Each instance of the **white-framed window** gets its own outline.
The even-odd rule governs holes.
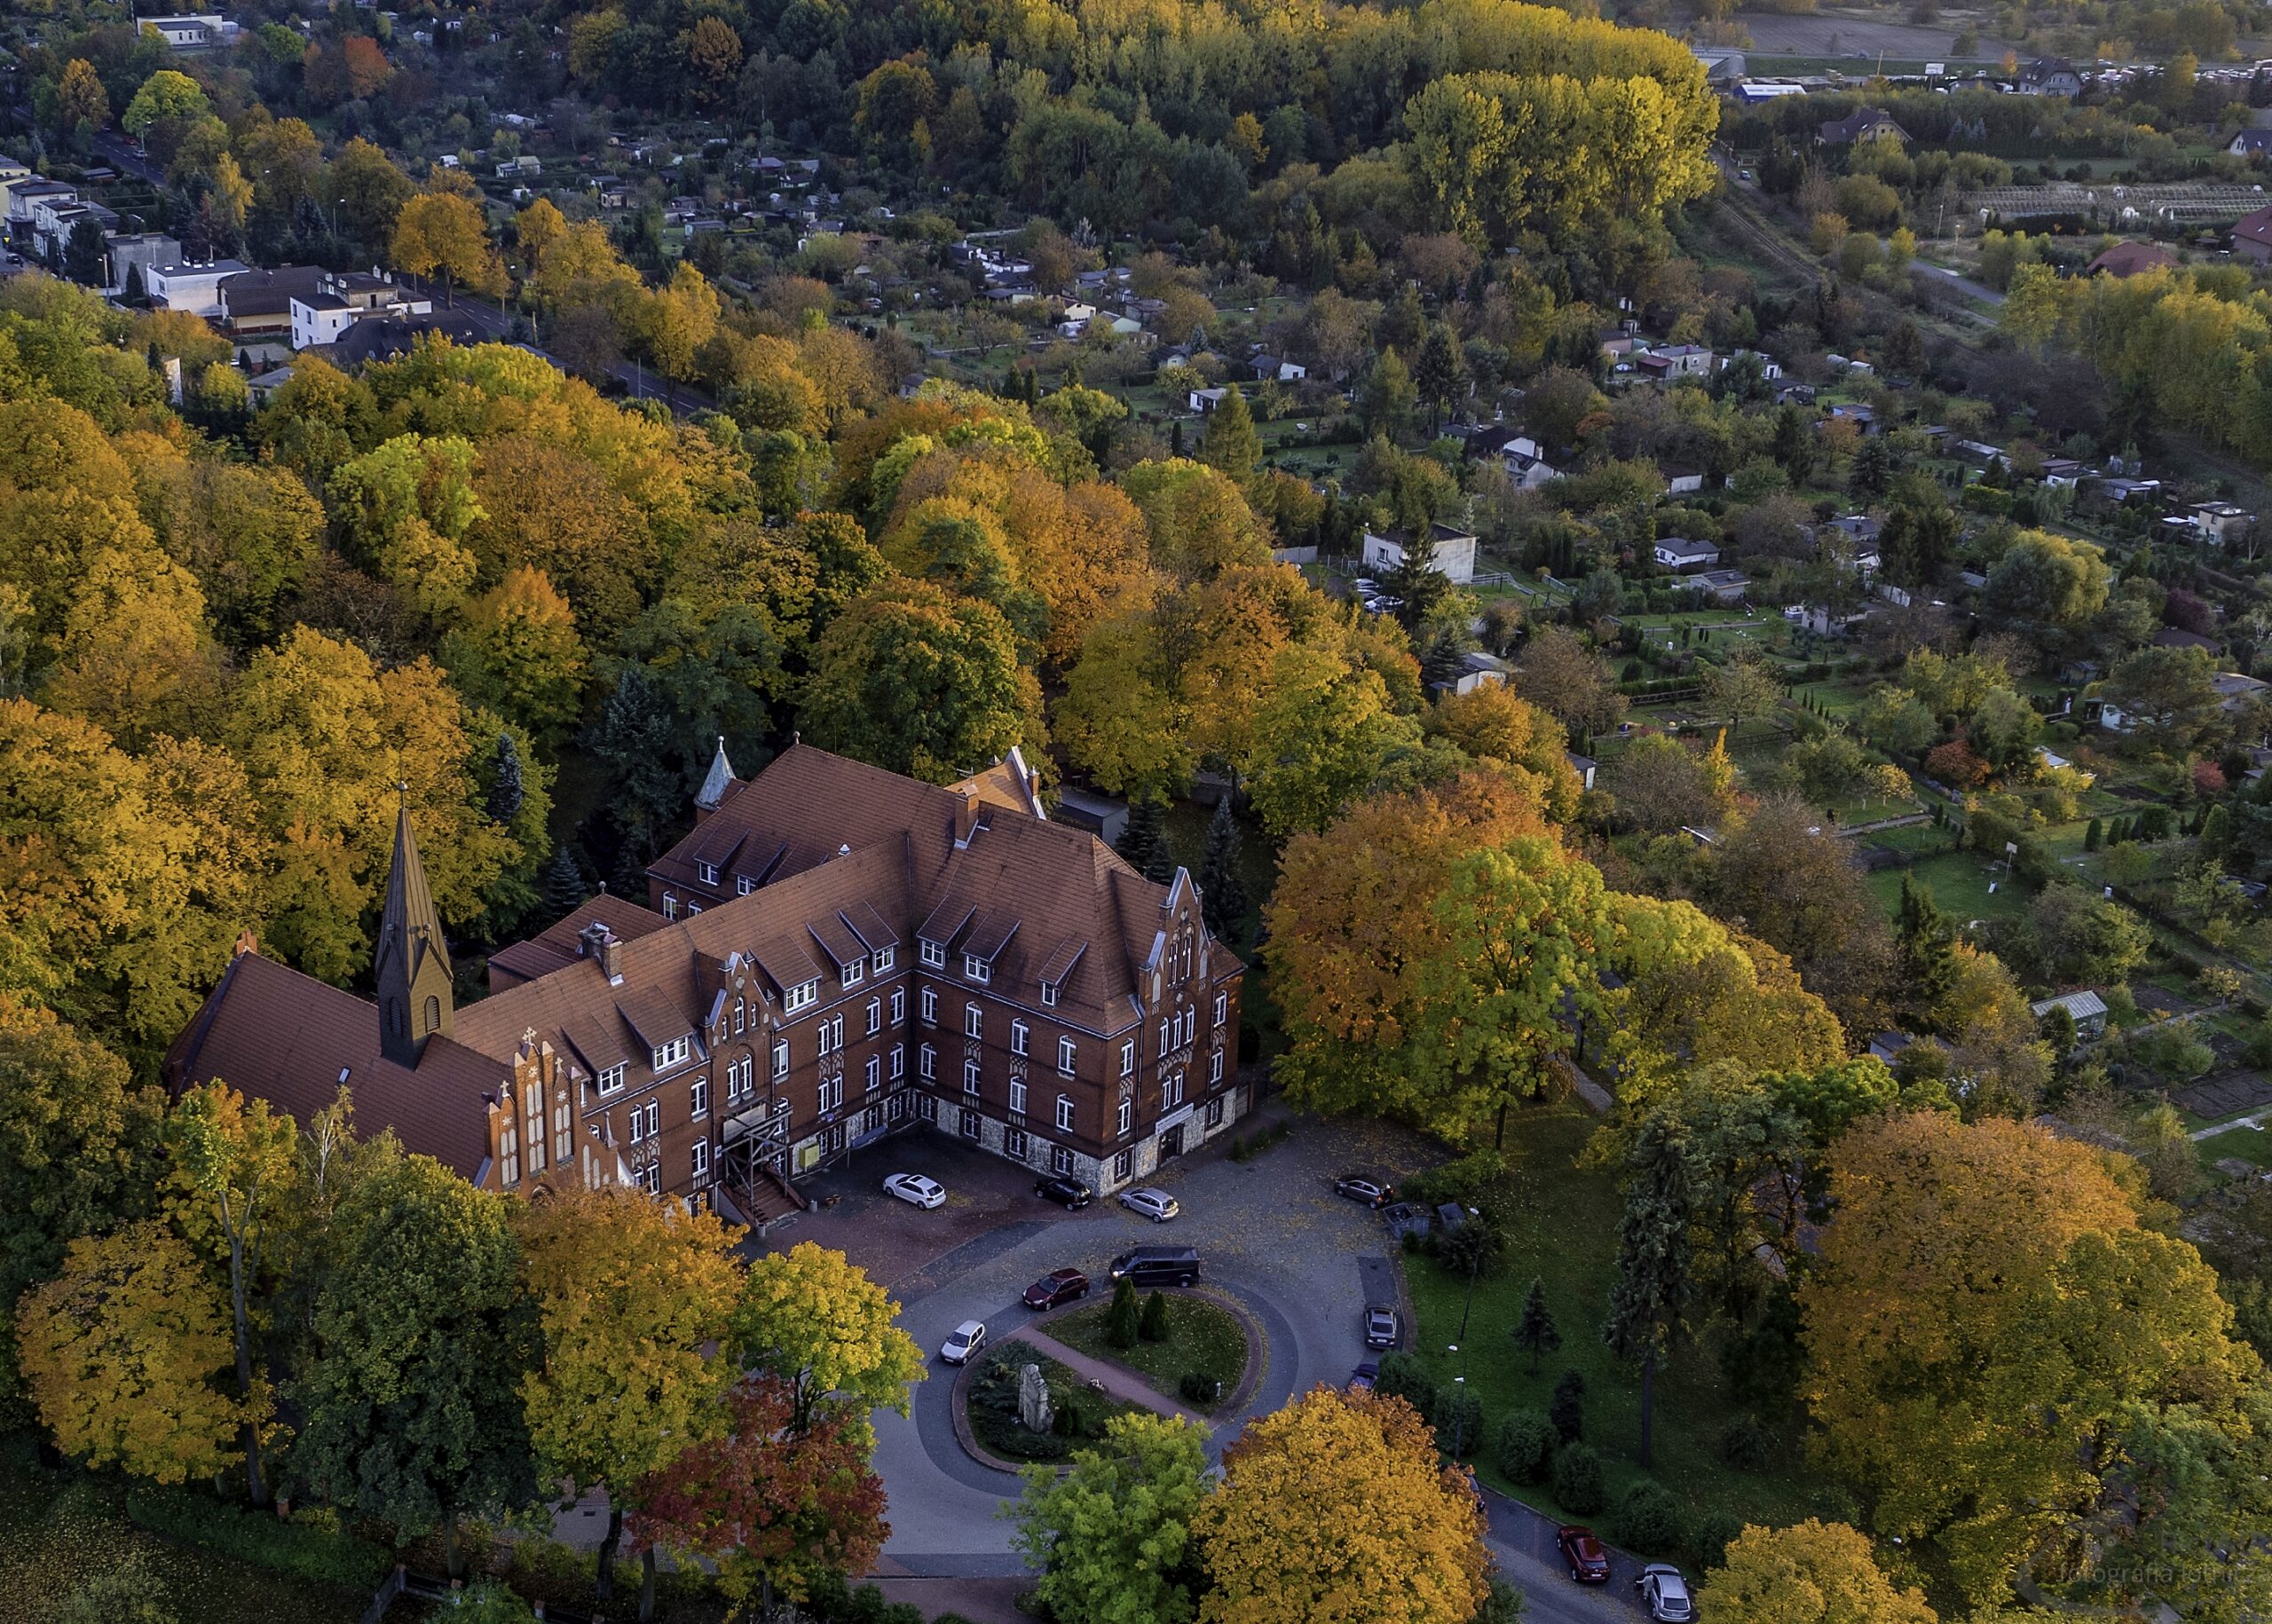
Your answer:
[[[714,885],[717,880],[718,871],[715,864],[706,861],[698,860],[695,864],[699,880],[705,884]]]
[[[651,1104],[646,1107],[634,1106],[628,1113],[628,1130],[629,1142],[635,1146],[643,1143],[649,1135],[652,1108]]]
[[[1062,1175],[1069,1175],[1073,1168],[1073,1156],[1069,1147],[1053,1146],[1051,1153],[1051,1166],[1053,1172]]]
[[[919,942],[920,963],[926,966],[935,968],[943,968],[945,964],[945,950],[943,944],[925,940]]]
[[[823,1078],[817,1085],[818,1109],[824,1112],[841,1107],[843,1093],[842,1078]]]
[[[687,904],[687,914],[690,918],[699,914],[703,910],[703,903],[699,902],[690,899]]]
[[[1022,1114],[1026,1108],[1029,1085],[1022,1079],[1013,1077],[1009,1084],[1009,1109],[1014,1113]]]
[[[775,1041],[772,1051],[772,1075],[775,1079],[781,1079],[788,1075],[791,1065],[790,1044],[785,1038]]]
[[[848,988],[862,981],[865,974],[864,959],[856,958],[840,968],[840,981],[842,985]]]
[[[1225,1118],[1227,1101],[1219,1097],[1209,1101],[1205,1113],[1206,1126],[1211,1131],[1221,1126]]]
[[[817,1000],[818,982],[814,980],[789,989],[785,994],[784,1006],[785,1012],[793,1013],[809,1006]]]
[[[1211,1052],[1209,1082],[1211,1085],[1219,1084],[1223,1078],[1225,1068],[1225,1051],[1218,1047]]]
[[[980,1064],[975,1059],[966,1059],[964,1069],[963,1089],[966,1094],[977,1094],[980,1091]]]
[[[1219,991],[1215,996],[1213,1005],[1213,1025],[1219,1027],[1226,1023],[1227,1016],[1227,991]]]
[[[706,1177],[709,1166],[709,1143],[706,1138],[698,1137],[691,1145],[691,1164],[694,1177],[698,1179]]]
[[[635,1181],[651,1195],[659,1194],[660,1165],[659,1161],[649,1165],[635,1176]]]
[[[753,1061],[748,1056],[728,1061],[726,1071],[727,1082],[727,1098],[730,1104],[743,1099],[752,1092]]]
[[[709,1107],[710,1079],[706,1076],[694,1078],[690,1090],[690,1115],[692,1119],[698,1120],[707,1116]]]
[[[1029,1055],[1029,1028],[1023,1021],[1013,1020],[1011,1026],[1011,1050],[1014,1055],[1023,1057]]]
[[[872,1092],[879,1088],[881,1079],[881,1058],[876,1054],[867,1057],[864,1067],[864,1084],[866,1092]]]
[[[908,1097],[905,1093],[895,1093],[888,1097],[886,1107],[887,1120],[891,1123],[896,1123],[902,1120],[904,1115],[905,1103]]]
[[[1131,1131],[1132,1124],[1132,1099],[1124,1098],[1118,1101],[1116,1116],[1116,1130],[1117,1133],[1125,1134]]]
[[[918,1052],[919,1074],[923,1078],[931,1079],[935,1077],[935,1052],[933,1045],[927,1043],[920,1045]]]
[[[895,1080],[901,1078],[904,1072],[905,1045],[895,1045],[890,1051],[890,1076]]]
[[[677,899],[674,894],[667,892],[663,897],[663,912],[667,921],[677,918]]]
[[[982,1131],[982,1119],[979,1112],[966,1108],[960,1110],[958,1125],[962,1137],[975,1142],[981,1139]]]
[[[843,1047],[843,1018],[840,1014],[816,1023],[816,1031],[818,1054],[824,1056],[837,1052]]]
[[[893,970],[895,965],[895,947],[888,945],[876,948],[872,954],[874,972],[880,975]]]
[[[1162,1085],[1162,1108],[1164,1112],[1172,1108],[1181,1102],[1185,1092],[1185,1073],[1179,1068]]]
[[[935,1096],[919,1093],[916,1097],[916,1110],[919,1117],[927,1123],[936,1123],[937,1100]]]
[[[1164,1055],[1172,1047],[1172,1023],[1169,1021],[1164,1021],[1160,1023],[1159,1033],[1158,1052]]]
[[[901,988],[892,990],[890,1000],[890,1021],[895,1026],[901,1025],[905,1021],[905,989]]]
[[[652,1068],[659,1073],[685,1060],[690,1052],[690,1036],[682,1036],[654,1049],[652,1052]]]
[[[983,1029],[983,1014],[982,1007],[974,1004],[966,1005],[965,1032],[966,1037],[974,1039],[982,1037]]]
[[[882,1001],[879,998],[872,997],[868,1000],[866,1007],[866,1035],[872,1037],[880,1033],[882,1022]]]
[[[1061,1036],[1059,1040],[1057,1062],[1060,1072],[1070,1076],[1077,1070],[1077,1051],[1074,1038]]]
[[[1040,1000],[1045,1007],[1054,1007],[1058,1004],[1059,989],[1057,983],[1045,981],[1040,983]]]
[[[738,1035],[743,1033],[746,1029],[746,1000],[742,998],[737,998],[735,1002],[731,1027],[732,1032]]]
[[[517,1129],[509,1123],[501,1131],[500,1138],[501,1166],[501,1180],[507,1186],[517,1184],[520,1177]]]
[[[919,1002],[919,1019],[925,1023],[935,1025],[937,1017],[937,995],[935,989],[926,988],[921,991]]]
[[[974,955],[965,954],[965,974],[967,979],[983,985],[990,980],[990,966],[988,962]]]
[[[1116,1181],[1127,1180],[1132,1174],[1133,1153],[1130,1150],[1124,1150],[1115,1156],[1113,1163],[1113,1177]]]
[[[1006,1155],[1020,1161],[1025,1160],[1030,1150],[1027,1133],[1022,1129],[1009,1128],[1005,1130],[1003,1148]]]
[[[611,1094],[625,1087],[627,1066],[620,1063],[600,1071],[596,1078],[597,1091],[602,1094]]]
[[[1055,1123],[1060,1131],[1073,1131],[1075,1122],[1075,1103],[1069,1096],[1061,1094],[1057,1099],[1055,1108]]]
[[[1134,1040],[1124,1040],[1121,1046],[1119,1075],[1123,1077],[1133,1076],[1136,1060],[1136,1045]]]
[[[756,882],[750,877],[744,875],[737,877],[737,895],[745,896],[751,894],[757,888]]]

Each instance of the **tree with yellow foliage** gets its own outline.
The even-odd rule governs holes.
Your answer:
[[[67,64],[56,84],[55,112],[57,128],[68,136],[83,128],[97,131],[109,125],[111,112],[107,95],[91,63],[83,58],[75,58]]]
[[[2136,1204],[2110,1171],[2108,1153],[2035,1126],[1992,1117],[1969,1123],[1938,1113],[1889,1115],[1856,1123],[1832,1147],[1832,1219],[1824,1231],[1818,1267],[1799,1289],[1810,1368],[1802,1391],[1823,1435],[1825,1458],[1867,1492],[1878,1533],[1936,1541],[1967,1594],[1981,1602],[2002,1591],[2016,1565],[2099,1504],[2121,1467],[2118,1442],[2146,1415],[2181,1409],[2246,1428],[2235,1407],[2260,1368],[2252,1351],[2229,1337],[2233,1313],[2191,1245],[2141,1226]]]
[[[1367,668],[1353,668],[1335,651],[1312,644],[1293,644],[1279,650],[1269,669],[1269,694],[1253,717],[1254,750],[1248,777],[1252,801],[1265,825],[1276,836],[1323,830],[1352,800],[1373,786],[1391,754],[1417,746],[1421,730],[1413,718],[1396,713],[1382,678]]]
[[[791,1425],[809,1429],[824,1414],[842,1413],[858,1439],[873,1443],[869,1416],[879,1407],[910,1413],[912,1384],[926,1378],[925,1356],[911,1337],[895,1324],[900,1305],[842,1253],[806,1241],[785,1253],[769,1252],[751,1265],[731,1321],[737,1347],[744,1360],[782,1378],[789,1385]]]
[[[1426,713],[1423,721],[1428,734],[1449,739],[1479,762],[1526,773],[1535,782],[1538,798],[1554,821],[1566,824],[1575,817],[1582,789],[1575,770],[1569,763],[1563,729],[1504,684],[1493,683],[1461,694],[1445,693]]]
[[[707,1213],[693,1213],[627,1186],[550,1190],[514,1210],[542,1331],[543,1363],[520,1384],[532,1439],[547,1476],[572,1482],[578,1493],[604,1484],[610,1489],[610,1523],[601,1549],[599,1595],[608,1597],[627,1498],[639,1479],[667,1468],[686,1447],[722,1435],[730,1421],[726,1399],[740,1374],[736,1360],[722,1356],[740,1292],[741,1271],[732,1251],[742,1233]]]
[[[1848,1525],[1810,1519],[1782,1529],[1750,1525],[1728,1547],[1722,1565],[1708,1576],[1701,1593],[1701,1615],[1708,1624],[1937,1624],[1937,1617],[1919,1589],[1898,1588],[1876,1565],[1868,1539]]]
[[[694,264],[681,259],[667,283],[648,298],[641,312],[640,336],[651,363],[672,386],[692,380],[696,373],[696,355],[717,331],[721,304],[716,291]]]
[[[497,587],[470,602],[462,620],[444,639],[438,655],[455,685],[472,702],[499,713],[544,744],[555,743],[577,720],[587,658],[572,610],[542,572],[524,566],[509,571]]]
[[[148,1221],[70,1242],[60,1275],[28,1291],[14,1312],[18,1353],[34,1407],[63,1453],[167,1484],[214,1476],[240,1457],[230,1443],[239,1426],[239,1408],[214,1384],[232,1359],[227,1305],[191,1248],[163,1225]]]
[[[489,238],[487,222],[477,201],[455,191],[434,190],[414,195],[402,203],[394,229],[390,256],[397,268],[419,278],[441,278],[446,305],[454,285],[462,282],[474,291],[490,296],[502,291],[505,282],[502,264]]]
[[[1487,1594],[1483,1510],[1471,1475],[1463,1468],[1441,1462],[1429,1425],[1403,1399],[1320,1386],[1285,1408],[1256,1420],[1225,1453],[1223,1483],[1199,1508],[1190,1525],[1211,1582],[1200,1604],[1200,1624],[1469,1624]]]

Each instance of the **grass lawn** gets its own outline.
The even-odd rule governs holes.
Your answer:
[[[1117,1415],[1137,1412],[1140,1407],[1089,1391],[1070,1368],[1015,1337],[998,1344],[983,1355],[968,1392],[967,1413],[975,1440],[991,1454],[1008,1461],[1061,1461],[1083,1444],[1102,1437],[1106,1423]],[[1069,1406],[1079,1418],[1075,1436],[1067,1436],[1054,1431],[1038,1435],[1024,1428],[1016,1412],[1016,1375],[1026,1364],[1038,1365],[1055,1415],[1061,1416]],[[1006,1366],[1009,1372],[1006,1408],[982,1402],[988,1373],[996,1366]]]
[[[2006,874],[2000,864],[1992,871],[1979,853],[1953,852],[1921,860],[1909,869],[1888,868],[1868,874],[1867,882],[1890,917],[1897,909],[1904,875],[1913,875],[1921,884],[1929,887],[1938,906],[1959,921],[2016,917],[2024,911],[2032,894],[2025,882]]]
[[[18,1437],[0,1447],[0,1619],[26,1620],[55,1618],[65,1602],[91,1581],[136,1559],[162,1583],[171,1615],[182,1624],[237,1624],[245,1620],[291,1620],[310,1624],[354,1624],[370,1601],[369,1594],[290,1578],[209,1551],[179,1545],[139,1529],[124,1516],[124,1480],[74,1468],[52,1472],[36,1464],[29,1439]]]
[[[2272,1133],[2258,1128],[2240,1127],[2196,1141],[2205,1166],[2218,1159],[2237,1157],[2260,1167],[2272,1168]]]
[[[1224,1398],[1236,1386],[1247,1356],[1247,1340],[1239,1319],[1224,1308],[1200,1297],[1164,1293],[1170,1335],[1165,1342],[1140,1341],[1131,1349],[1113,1347],[1107,1334],[1108,1301],[1072,1311],[1048,1323],[1048,1333],[1080,1352],[1127,1367],[1163,1396],[1186,1403],[1179,1384],[1187,1372],[1200,1371],[1220,1379]]]
[[[1652,1476],[1678,1496],[1690,1520],[1707,1511],[1724,1511],[1747,1520],[1785,1525],[1808,1517],[1851,1518],[1855,1510],[1842,1490],[1805,1467],[1796,1414],[1780,1419],[1777,1449],[1763,1470],[1740,1472],[1720,1459],[1717,1440],[1742,1409],[1725,1388],[1713,1351],[1689,1344],[1655,1380],[1654,1470],[1645,1473],[1637,1462],[1639,1389],[1638,1373],[1613,1358],[1598,1336],[1613,1283],[1621,1201],[1610,1174],[1573,1167],[1597,1120],[1573,1107],[1526,1110],[1509,1123],[1509,1141],[1521,1147],[1519,1211],[1503,1265],[1476,1289],[1463,1344],[1460,1332],[1469,1279],[1417,1254],[1406,1257],[1417,1355],[1440,1386],[1463,1375],[1481,1402],[1486,1420],[1474,1466],[1484,1479],[1552,1515],[1564,1515],[1544,1486],[1510,1484],[1498,1471],[1491,1444],[1500,1419],[1517,1408],[1544,1408],[1561,1374],[1575,1368],[1586,1381],[1585,1438],[1603,1454],[1612,1502],[1635,1479]],[[1563,1343],[1534,1376],[1511,1338],[1532,1277],[1541,1278]]]

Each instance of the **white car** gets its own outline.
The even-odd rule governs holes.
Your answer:
[[[941,1346],[940,1357],[946,1364],[965,1365],[984,1344],[987,1333],[984,1323],[975,1320],[966,1320],[958,1325]]]
[[[1690,1624],[1696,1617],[1694,1604],[1683,1575],[1676,1567],[1664,1564],[1648,1564],[1636,1582],[1639,1596],[1650,1619],[1661,1624]]]
[[[886,1178],[881,1186],[887,1193],[921,1209],[931,1210],[943,1206],[947,1194],[943,1186],[927,1177],[911,1173],[897,1173]]]
[[[1164,1223],[1179,1216],[1179,1204],[1172,1196],[1163,1191],[1149,1187],[1140,1187],[1123,1192],[1118,1198],[1121,1204],[1156,1223]]]

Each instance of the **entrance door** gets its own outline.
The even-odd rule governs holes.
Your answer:
[[[1159,1137],[1158,1161],[1164,1163],[1181,1155],[1183,1151],[1184,1128],[1179,1124],[1162,1132]]]

